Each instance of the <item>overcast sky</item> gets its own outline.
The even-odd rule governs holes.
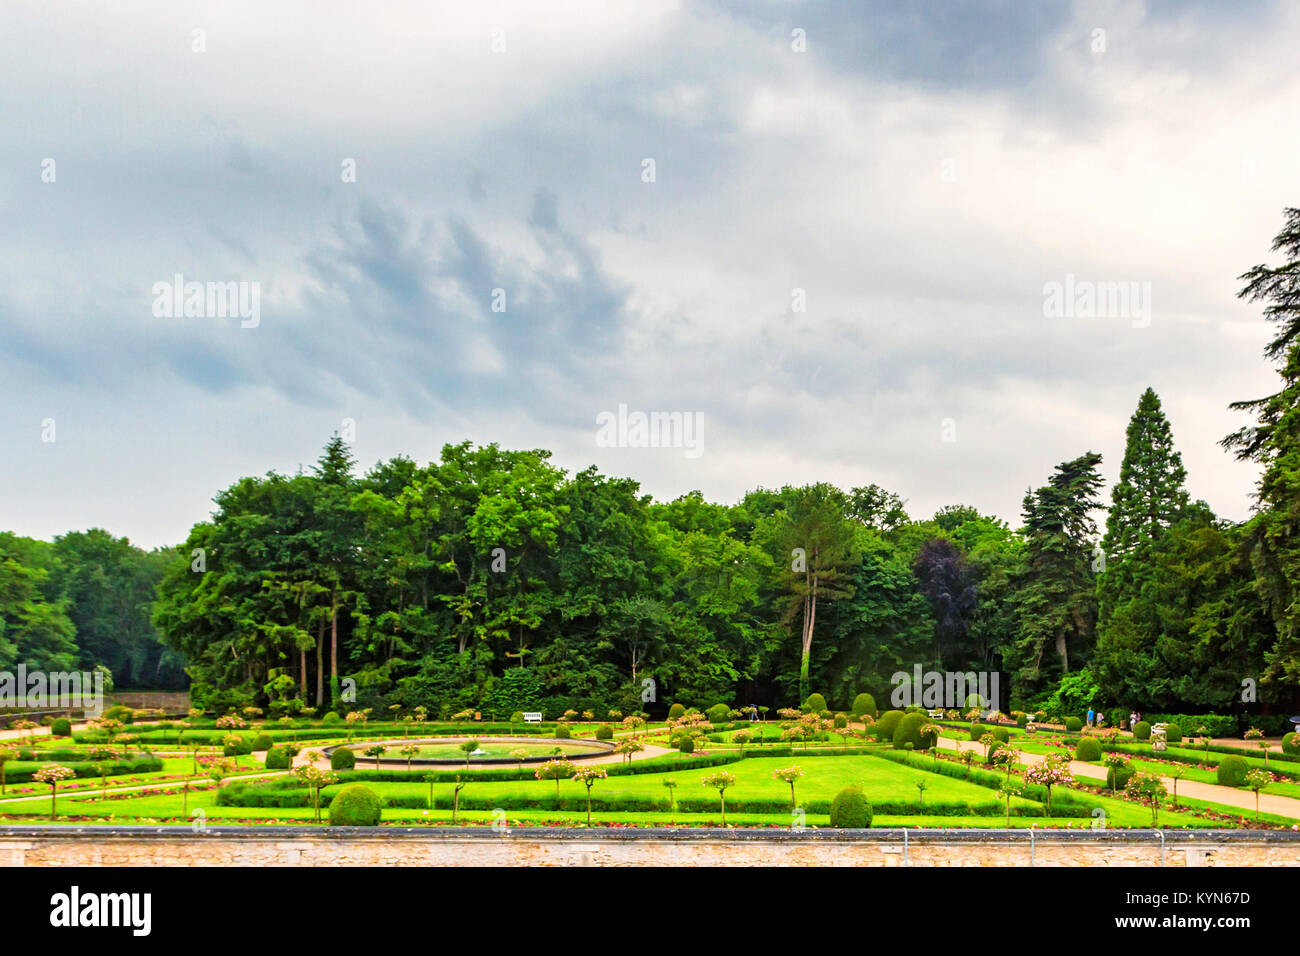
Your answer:
[[[242,475],[310,466],[330,434],[352,419],[362,466],[401,453],[425,462],[458,440],[553,450],[558,466],[632,476],[664,500],[694,489],[729,503],[751,487],[828,480],[846,487],[875,482],[904,496],[914,517],[960,501],[1018,524],[1021,498],[1061,461],[1095,449],[1116,476],[1128,418],[1145,386],[1159,392],[1189,472],[1189,490],[1227,518],[1246,518],[1255,474],[1215,444],[1244,420],[1225,406],[1273,390],[1260,307],[1236,300],[1239,273],[1265,260],[1285,206],[1300,203],[1300,6],[1289,3],[914,3],[781,2],[253,3],[221,3],[9,4],[0,25],[0,446],[0,528],[40,537],[98,525],[146,546],[175,543],[210,512],[212,495]],[[631,410],[699,413],[701,449],[601,447],[595,419],[624,405]],[[257,282],[261,320],[155,315],[156,282]],[[1067,278],[1150,288],[1150,320],[1046,315],[1044,286]]]

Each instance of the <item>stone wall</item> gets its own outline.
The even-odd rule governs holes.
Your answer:
[[[373,830],[293,827],[207,827],[197,832],[188,827],[54,827],[0,827],[0,865],[11,866],[202,866],[382,865],[387,866],[578,866],[597,865],[660,866],[797,865],[840,866],[1300,866],[1300,833],[1277,831],[997,831],[892,830],[840,831],[591,830],[546,828],[381,828]]]

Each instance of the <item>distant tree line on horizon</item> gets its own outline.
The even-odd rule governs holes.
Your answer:
[[[1225,448],[1262,466],[1254,516],[1240,524],[1217,518],[1204,502],[1189,500],[1184,467],[1156,392],[1143,391],[1128,427],[1125,455],[1102,528],[1100,456],[1090,451],[1062,464],[1024,497],[1020,529],[959,504],[914,520],[900,497],[875,485],[844,490],[828,484],[753,490],[732,506],[708,502],[697,492],[656,503],[631,479],[557,469],[546,452],[450,444],[428,465],[397,456],[358,476],[349,447],[335,435],[310,473],[243,478],[215,496],[216,509],[178,548],[146,553],[97,530],[48,543],[0,534],[0,662],[68,659],[108,664],[120,686],[184,662],[196,703],[216,709],[257,704],[277,713],[423,705],[439,716],[470,709],[501,717],[517,710],[663,710],[669,702],[789,705],[817,690],[842,709],[861,691],[888,700],[891,674],[919,665],[941,671],[1000,671],[1010,692],[1003,708],[1080,713],[1090,705],[1188,713],[1290,713],[1300,702],[1300,540],[1300,210],[1290,208],[1275,244],[1286,262],[1247,271],[1241,297],[1260,303],[1278,331],[1266,352],[1282,379],[1278,393],[1233,405],[1255,421],[1224,440]],[[110,555],[156,585],[156,600],[123,594],[117,618],[87,597],[104,591]],[[354,681],[356,701],[339,700]]]

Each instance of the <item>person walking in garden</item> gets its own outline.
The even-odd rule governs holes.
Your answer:
[[[1095,715],[1095,711],[1091,706],[1087,712],[1087,726],[1092,727],[1094,722]]]

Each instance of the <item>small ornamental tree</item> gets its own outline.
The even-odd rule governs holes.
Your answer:
[[[625,729],[634,735],[647,725],[645,719],[637,715],[633,714],[623,718],[622,722]]]
[[[459,796],[460,792],[464,789],[468,782],[457,775],[455,779],[455,783],[453,787],[453,795],[452,816],[451,821],[453,825],[457,825]]]
[[[675,814],[675,790],[679,784],[673,779],[667,778],[662,781],[662,785],[667,789],[669,795],[670,809],[670,823],[675,822],[673,818]]]
[[[704,778],[701,782],[704,786],[717,790],[720,796],[721,816],[721,822],[725,827],[725,790],[735,785],[736,777],[731,773],[724,771],[719,771]]]
[[[105,759],[95,764],[96,769],[100,775],[101,789],[101,800],[107,800],[107,779],[108,773],[113,765]]]
[[[309,762],[294,768],[292,772],[294,777],[311,791],[316,823],[321,823],[321,806],[320,795],[323,788],[338,782],[338,776],[333,771],[320,768]]]
[[[1260,792],[1273,782],[1273,777],[1267,770],[1256,768],[1249,771],[1245,776],[1245,787],[1254,792],[1256,800],[1256,821],[1259,821],[1260,809],[1259,800]]]
[[[406,758],[408,772],[411,768],[411,763],[414,757],[418,755],[419,751],[419,747],[413,744],[407,744],[399,749],[398,753]]]
[[[380,759],[384,753],[388,752],[388,747],[381,744],[376,744],[365,749],[364,754],[374,759],[376,771],[380,766]]]
[[[351,743],[354,732],[357,728],[363,728],[368,719],[368,712],[364,711],[354,711],[347,714],[345,718],[347,729],[347,742]]]
[[[1005,772],[1005,779],[1009,782],[1012,771],[1019,760],[1021,753],[1018,749],[1008,746],[1003,746],[995,750],[991,759],[994,766],[1001,765]]]
[[[804,771],[797,764],[792,766],[773,770],[772,773],[773,778],[785,782],[789,785],[791,793],[791,807],[792,811],[797,808],[797,804],[795,792],[795,785],[798,779],[804,775]]]
[[[1152,813],[1152,826],[1156,827],[1158,820],[1158,813],[1161,802],[1167,793],[1165,786],[1158,775],[1138,772],[1128,783],[1125,789],[1126,794],[1132,798],[1151,807]]]
[[[753,739],[750,731],[744,730],[739,730],[734,733],[732,739],[737,744],[742,755],[744,754],[745,745]]]
[[[977,755],[975,750],[971,749],[964,749],[959,751],[957,755],[959,760],[964,764],[969,774],[970,765]]]
[[[1129,760],[1121,753],[1112,751],[1105,754],[1102,759],[1102,763],[1108,769],[1107,778],[1112,790],[1112,796],[1116,795],[1117,789],[1121,782],[1121,776],[1129,764]]]
[[[51,819],[55,819],[56,813],[57,786],[59,782],[75,776],[75,771],[70,767],[59,765],[49,765],[37,769],[33,775],[33,780],[51,786]]]
[[[465,754],[466,769],[470,764],[470,759],[473,752],[479,749],[479,741],[476,739],[469,739],[460,744],[458,748]]]
[[[511,751],[509,755],[517,759],[521,768],[523,762],[530,754],[529,750],[525,748],[518,748]]]
[[[1051,807],[1052,787],[1059,785],[1068,785],[1073,782],[1073,778],[1063,761],[1052,756],[1029,767],[1024,774],[1025,783],[1041,785],[1046,788],[1047,796],[1045,803],[1047,812],[1050,816]]]
[[[985,748],[985,758],[987,762],[990,755],[990,751],[996,740],[992,732],[982,734],[979,738],[978,742]]]
[[[1171,808],[1176,810],[1178,806],[1177,801],[1177,788],[1178,782],[1186,776],[1188,768],[1184,765],[1179,764],[1170,768],[1167,775],[1173,780],[1173,785],[1171,803]]]
[[[213,759],[208,766],[207,775],[214,780],[218,789],[221,787],[223,780],[231,774],[235,768],[235,760],[223,757]]]
[[[573,764],[564,759],[550,760],[536,768],[535,777],[539,780],[554,780],[556,787],[556,796],[558,801],[560,792],[559,788],[561,779],[567,779],[573,776],[574,770]]]
[[[630,763],[634,754],[646,750],[645,745],[639,741],[630,738],[624,740],[615,748],[615,752],[623,755],[625,763]]]
[[[572,777],[586,787],[586,825],[591,826],[591,791],[596,780],[606,778],[608,773],[602,768],[595,766],[584,766],[576,769]]]
[[[18,750],[12,747],[0,745],[0,794],[5,793],[5,765],[8,761],[15,760],[18,755]]]
[[[1014,782],[1009,777],[999,786],[998,795],[1004,799],[1006,808],[1004,824],[1006,828],[1009,828],[1010,804],[1013,797],[1017,797],[1021,795],[1023,791],[1023,787],[1018,781]]]

